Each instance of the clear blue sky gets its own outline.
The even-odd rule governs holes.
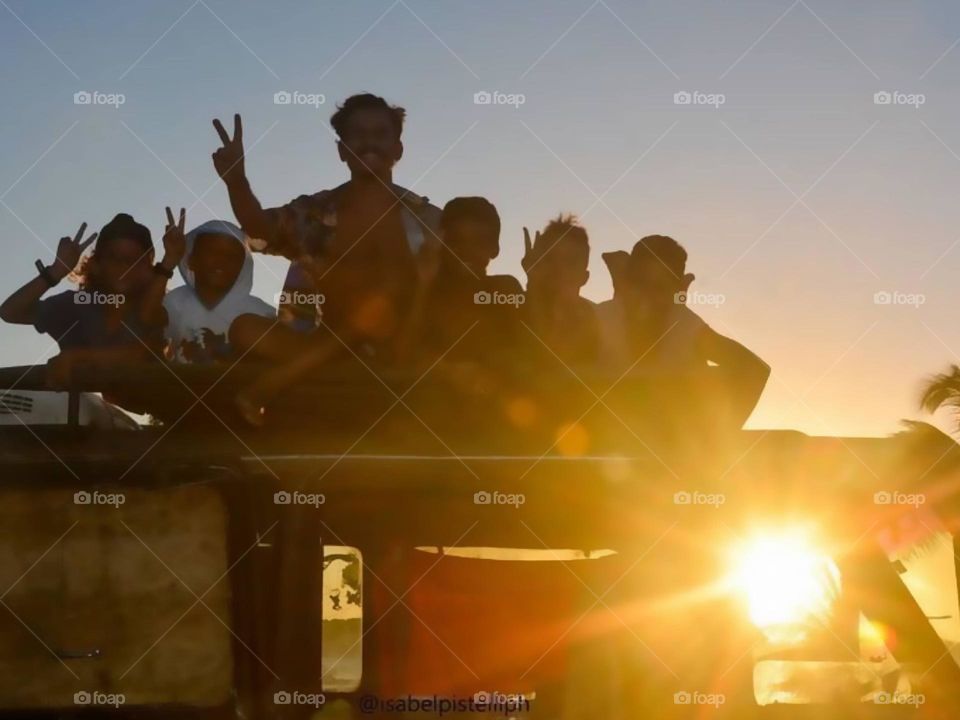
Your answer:
[[[189,206],[188,225],[231,213],[209,159],[218,142],[210,118],[244,114],[249,176],[264,204],[277,204],[344,179],[327,122],[336,101],[356,91],[372,90],[409,109],[405,154],[396,178],[441,204],[454,195],[483,194],[495,201],[504,220],[503,251],[494,269],[520,275],[521,225],[539,226],[560,210],[582,214],[594,248],[587,295],[603,300],[611,288],[599,254],[655,232],[673,235],[689,249],[696,290],[723,295],[723,305],[701,308],[706,321],[746,343],[772,364],[774,376],[751,424],[834,434],[880,434],[894,429],[900,417],[916,417],[915,394],[922,378],[958,358],[960,335],[956,314],[960,258],[957,191],[960,169],[960,6],[946,1],[833,3],[822,0],[691,1],[561,0],[381,0],[286,2],[207,0],[1,0],[0,4],[1,128],[0,223],[6,256],[0,268],[0,288],[6,293],[31,276],[35,257],[50,261],[57,239],[86,220],[96,229],[118,211],[130,212],[161,234],[164,204]],[[54,350],[29,328],[3,327],[1,363],[40,362]],[[258,262],[256,291],[272,299],[284,271],[283,261]],[[82,91],[124,94],[122,107],[74,105],[73,94]],[[320,108],[273,104],[275,91],[324,94]],[[473,104],[475,91],[524,94],[521,107]],[[923,105],[875,105],[874,93],[883,90],[925,96]],[[724,94],[721,107],[674,104],[679,91]],[[923,294],[923,306],[875,304],[874,293]]]

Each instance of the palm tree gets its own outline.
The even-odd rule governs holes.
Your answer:
[[[960,366],[953,364],[947,372],[935,375],[929,379],[921,396],[921,406],[923,410],[932,413],[943,407],[949,408],[957,417],[958,430],[960,430]]]

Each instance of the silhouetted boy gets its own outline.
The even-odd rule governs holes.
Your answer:
[[[362,94],[349,97],[331,118],[340,158],[350,170],[350,180],[337,188],[299,197],[282,207],[263,210],[245,175],[241,120],[236,115],[234,135],[231,139],[217,119],[213,123],[224,145],[213,154],[214,165],[227,186],[233,210],[256,251],[279,255],[293,260],[284,290],[285,297],[302,298],[305,302],[281,308],[281,317],[291,319],[289,325],[279,325],[256,315],[241,316],[231,330],[232,341],[254,354],[283,363],[238,397],[238,405],[248,421],[259,422],[260,407],[272,396],[348,347],[362,358],[389,359],[408,321],[419,280],[418,258],[424,248],[437,243],[438,209],[419,196],[392,183],[393,166],[403,155],[401,136],[406,111],[372,94]],[[297,336],[290,329],[312,334]]]
[[[588,365],[595,362],[599,340],[595,304],[580,296],[580,291],[589,278],[588,266],[590,250],[588,234],[573,216],[561,215],[550,222],[542,232],[538,232],[531,244],[528,230],[524,228],[526,252],[522,263],[527,275],[527,288],[522,313],[523,321],[536,337],[532,343],[527,339],[526,344],[534,348],[541,343],[567,365]]]
[[[758,401],[769,375],[769,366],[743,345],[716,332],[686,305],[687,293],[695,275],[686,272],[687,252],[678,242],[668,236],[650,235],[637,242],[626,260],[619,252],[605,255],[616,290],[616,298],[598,306],[602,339],[601,362],[616,378],[629,371],[677,378],[694,373],[710,372],[721,379],[725,404],[738,428],[747,419]]]
[[[510,349],[516,342],[519,324],[518,309],[525,299],[519,282],[511,275],[487,275],[488,264],[499,255],[501,221],[495,206],[483,197],[458,197],[448,202],[444,207],[440,222],[442,243],[436,276],[429,289],[423,313],[430,319],[423,327],[422,348],[428,356],[481,361],[495,360],[492,355]]]

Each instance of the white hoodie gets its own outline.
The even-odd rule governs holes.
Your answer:
[[[178,268],[185,284],[168,292],[162,302],[168,314],[166,333],[172,359],[180,363],[204,363],[227,359],[228,342],[227,333],[231,323],[241,314],[254,314],[272,318],[276,317],[276,310],[266,302],[250,294],[253,281],[253,259],[248,246],[248,239],[241,229],[229,222],[213,219],[193,229],[186,235],[186,250]],[[235,238],[244,248],[245,260],[234,284],[216,306],[208,307],[199,300],[194,288],[194,275],[188,265],[197,237],[203,234],[222,234]]]

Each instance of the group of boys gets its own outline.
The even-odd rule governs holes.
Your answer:
[[[564,365],[614,374],[702,372],[716,365],[750,414],[765,384],[770,369],[748,349],[714,331],[682,302],[693,276],[686,273],[686,251],[672,238],[657,235],[642,238],[631,251],[604,254],[615,290],[613,299],[597,305],[579,295],[587,280],[590,249],[587,231],[572,217],[559,216],[533,237],[524,228],[526,289],[511,275],[488,275],[488,266],[500,251],[500,219],[495,206],[483,197],[457,197],[440,210],[423,197],[393,183],[393,169],[404,153],[401,140],[405,111],[372,94],[348,97],[331,118],[340,159],[349,167],[350,179],[336,188],[301,196],[278,208],[262,208],[245,173],[242,121],[236,115],[232,137],[217,119],[213,123],[222,144],[211,156],[239,224],[213,219],[185,233],[185,213],[168,210],[162,257],[157,263],[150,231],[127,214],[119,214],[97,234],[85,238],[86,227],[60,241],[53,264],[37,263],[38,275],[2,302],[0,317],[7,322],[30,325],[56,339],[61,352],[48,363],[48,385],[57,390],[68,386],[78,367],[111,365],[161,358],[177,363],[232,363],[244,358],[260,360],[267,369],[236,397],[237,407],[249,423],[260,424],[269,400],[319,368],[349,355],[374,364],[429,367],[439,362],[510,362],[530,348],[546,351]],[[291,262],[277,309],[252,294],[254,258],[250,251],[282,256]],[[79,289],[42,297],[71,273],[79,280]],[[177,269],[185,284],[166,291]],[[81,261],[85,250],[96,241],[92,253]]]

